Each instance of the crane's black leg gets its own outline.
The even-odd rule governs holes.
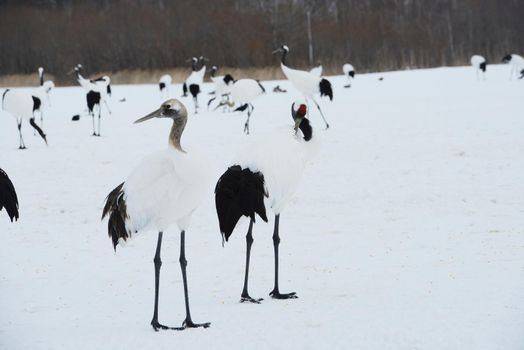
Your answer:
[[[20,118],[17,124],[18,125],[18,129],[20,138],[20,144],[19,149],[26,149],[26,147],[24,143],[23,138],[21,131],[22,122],[22,118]]]
[[[248,104],[247,111],[247,119],[245,125],[244,131],[248,136],[249,134],[249,124],[250,118],[252,111],[252,109],[250,109],[250,105],[252,108],[252,105]]]
[[[322,118],[326,125],[326,129],[330,128],[329,127],[329,125],[324,116],[322,111],[321,110],[320,106],[318,104],[315,100],[316,99],[312,98],[311,99],[315,104],[320,113]]]
[[[248,289],[248,277],[249,273],[250,255],[251,248],[253,241],[252,233],[253,221],[251,218],[248,231],[246,237],[246,247],[247,245],[246,253],[246,257],[245,276],[243,289],[240,302],[248,302],[260,304],[263,298],[255,299],[249,296]]]
[[[92,119],[93,128],[93,132],[92,136],[97,136],[95,126],[95,120],[94,111],[90,110],[89,113],[90,115],[91,113]]]
[[[154,259],[155,275],[155,294],[154,311],[153,318],[151,324],[154,330],[157,331],[160,329],[171,329],[173,328],[160,324],[158,321],[158,312],[159,292],[159,288],[160,270],[162,263],[160,255],[161,250],[162,238],[163,233],[159,231],[156,251]]]
[[[295,292],[287,293],[279,293],[278,276],[279,252],[279,245],[280,241],[279,232],[279,213],[275,217],[275,222],[273,238],[274,247],[275,265],[275,275],[274,288],[269,294],[272,298],[279,299],[291,299],[298,298]]]
[[[101,115],[101,107],[99,104],[98,117],[98,135],[96,136],[102,136],[100,135],[100,131]]]
[[[181,327],[175,329],[182,330],[188,328],[196,328],[200,327],[207,328],[210,326],[210,322],[199,324],[194,323],[191,318],[189,303],[188,290],[187,278],[186,271],[187,261],[185,257],[185,231],[181,231],[180,255],[180,259],[179,259],[182,272],[183,281],[184,287],[185,303],[186,309],[186,317]]]

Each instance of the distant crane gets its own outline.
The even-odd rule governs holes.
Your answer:
[[[161,96],[161,98],[166,98],[169,94],[169,89],[172,83],[172,79],[171,75],[167,74],[163,75],[162,75],[159,80],[159,88]]]
[[[100,93],[101,97],[101,101],[103,101],[110,115],[112,113],[106,100],[112,96],[111,80],[109,76],[102,76],[95,79],[87,79],[83,77],[81,73],[84,67],[80,64],[77,64],[73,70],[75,73],[77,82],[83,87],[86,92],[86,94],[90,91],[94,91]]]
[[[0,168],[0,212],[4,207],[12,223],[14,219],[16,222],[19,217],[19,207],[17,195],[13,184],[9,178],[5,171]]]
[[[101,102],[103,101],[110,115],[111,111],[107,103],[107,98],[111,96],[111,81],[108,76],[104,76],[90,80],[83,77],[81,73],[83,68],[81,64],[78,64],[74,69],[78,83],[83,87],[86,92],[86,100],[88,109],[88,113],[92,118],[93,128],[93,132],[92,136],[101,136],[100,132],[101,116],[102,111]],[[98,115],[98,132],[96,132],[95,123],[95,107],[97,107]]]
[[[333,98],[333,93],[331,84],[327,79],[319,77],[309,72],[290,68],[286,66],[285,59],[289,49],[286,45],[283,45],[272,53],[275,54],[280,52],[282,53],[281,60],[281,67],[283,72],[286,77],[295,87],[298,90],[303,94],[305,98],[314,102],[324,121],[327,129],[329,125],[326,120],[320,107],[314,98],[314,94],[318,93],[322,96],[328,96],[331,101]]]
[[[220,98],[220,103],[226,103],[229,101],[229,97],[231,88],[235,81],[232,75],[228,74],[221,76],[215,76],[216,72],[217,72],[218,68],[217,66],[212,66],[210,70],[211,79],[215,85],[214,97],[209,100],[207,104],[208,110],[210,105],[215,99]]]
[[[108,233],[112,240],[115,249],[120,240],[126,240],[139,231],[153,226],[159,233],[154,261],[155,271],[155,298],[153,318],[151,324],[155,331],[162,329],[170,329],[181,330],[186,328],[209,327],[210,323],[197,324],[193,322],[190,313],[186,270],[187,262],[185,256],[185,233],[189,226],[192,214],[202,201],[208,188],[210,171],[208,161],[192,152],[187,152],[182,148],[181,139],[188,117],[186,106],[176,99],[170,99],[162,104],[159,109],[135,121],[139,123],[154,118],[170,118],[173,122],[169,136],[168,149],[154,153],[147,157],[131,172],[126,181],[117,186],[108,196],[103,210],[102,219],[108,216]],[[170,327],[160,324],[158,320],[158,311],[160,268],[162,264],[160,255],[163,232],[174,224],[181,230],[180,262],[184,287],[186,317],[181,327]]]
[[[51,102],[49,94],[52,89],[55,88],[55,83],[51,80],[45,80],[44,82],[44,68],[39,66],[38,70],[39,80],[39,84],[43,92],[45,93],[48,105],[51,106]]]
[[[343,87],[347,88],[350,88],[351,86],[352,80],[354,79],[355,75],[354,67],[351,64],[347,63],[345,64],[344,64],[342,68],[345,75],[348,81],[348,84]]]
[[[476,73],[477,81],[479,78],[479,73],[482,72],[482,76],[485,81],[486,77],[486,74],[485,76],[487,66],[487,62],[485,58],[483,56],[477,55],[473,55],[470,60],[471,64],[474,68]]]
[[[240,105],[233,111],[247,111],[247,118],[244,127],[244,131],[246,134],[250,134],[249,124],[251,115],[254,110],[253,101],[266,92],[265,88],[261,84],[258,80],[250,79],[240,79],[233,83],[230,88],[230,93],[231,101],[221,101],[220,104],[215,107],[215,110],[224,105],[233,106],[235,103]]]
[[[246,265],[243,289],[241,295],[241,302],[259,303],[263,299],[252,298],[248,291],[248,281],[251,247],[253,242],[252,231],[256,213],[263,220],[267,222],[265,198],[275,215],[275,222],[273,238],[275,262],[275,274],[274,287],[270,294],[271,298],[282,299],[297,298],[296,293],[281,293],[279,287],[279,223],[280,215],[294,194],[307,162],[315,153],[318,145],[314,141],[312,128],[306,116],[307,112],[307,106],[305,102],[299,101],[292,104],[291,111],[294,122],[295,136],[289,129],[276,132],[257,138],[250,138],[251,142],[244,147],[236,160],[218,180],[215,190],[215,201],[220,230],[224,241],[228,241],[239,219],[243,216],[250,218],[249,228],[246,237]]]
[[[22,134],[22,123],[24,119],[28,120],[30,124],[38,133],[47,145],[47,139],[45,134],[41,128],[35,123],[35,119],[34,112],[41,108],[41,100],[37,97],[33,96],[30,92],[21,90],[14,90],[6,89],[2,96],[2,108],[11,115],[16,118],[17,122],[20,140],[20,144],[19,149],[26,149]]]
[[[502,60],[503,63],[510,64],[511,66],[510,76],[510,80],[514,77],[512,76],[518,75],[524,67],[524,59],[522,56],[515,54],[509,54],[505,56],[504,56]]]
[[[183,85],[183,96],[187,96],[188,87],[193,98],[195,109],[195,113],[198,113],[198,95],[201,91],[201,87],[206,71],[205,61],[209,60],[201,55],[199,58],[193,57],[191,58],[192,66],[192,71],[190,75],[186,80]]]
[[[44,78],[44,69],[40,66],[38,70],[39,76],[40,85],[32,91],[32,94],[38,101],[35,103],[39,105],[34,112],[38,111],[40,115],[40,128],[44,129],[43,120],[44,114],[44,110],[51,106],[50,97],[50,92],[55,86],[52,80],[48,80],[44,81],[43,76]],[[36,129],[34,132],[36,133]]]

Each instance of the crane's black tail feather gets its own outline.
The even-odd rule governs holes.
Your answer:
[[[227,242],[241,216],[245,216],[250,218],[255,222],[255,213],[266,222],[268,221],[263,198],[268,196],[264,183],[264,177],[262,173],[258,172],[253,173],[249,168],[242,169],[238,164],[230,167],[220,178],[217,183],[215,190],[215,201],[221,234]]]
[[[111,237],[115,251],[120,238],[126,241],[129,236],[128,232],[125,226],[125,221],[128,217],[126,203],[124,198],[123,183],[122,183],[110,192],[106,199],[106,201],[102,215],[102,221],[109,214],[108,227],[108,235]]]
[[[102,95],[98,92],[91,90],[86,94],[86,99],[89,112],[92,113],[95,105],[100,104],[101,96]]]
[[[195,97],[201,92],[200,90],[200,86],[196,84],[190,84],[189,86],[189,90],[192,96]]]
[[[19,215],[18,207],[19,208],[17,195],[14,186],[9,178],[5,172],[0,168],[0,211],[5,208],[10,219],[12,223],[14,219],[18,221]]]
[[[320,83],[319,84],[319,88],[321,96],[322,97],[327,95],[332,102],[333,96],[333,92],[331,84],[327,79],[321,79]]]
[[[238,107],[234,110],[234,112],[239,111],[243,111],[247,109],[248,108],[248,104],[246,103]]]

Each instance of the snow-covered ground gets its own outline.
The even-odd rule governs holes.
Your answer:
[[[253,297],[266,297],[261,305],[239,304],[244,272],[246,221],[240,226],[222,249],[212,190],[194,216],[187,238],[188,277],[194,322],[212,321],[211,328],[155,333],[149,324],[153,311],[155,231],[145,233],[114,253],[105,222],[100,221],[103,202],[108,192],[121,182],[145,154],[167,147],[168,120],[156,120],[134,126],[131,122],[158,107],[161,102],[156,85],[113,86],[112,115],[103,117],[100,138],[91,137],[91,118],[72,123],[71,116],[84,110],[84,94],[80,88],[58,88],[52,92],[52,107],[45,120],[48,148],[26,123],[24,131],[27,150],[19,151],[16,124],[12,117],[0,111],[0,167],[7,171],[19,192],[20,220],[12,225],[3,211],[0,216],[0,349],[399,349],[524,349],[524,81],[508,81],[509,66],[488,66],[487,81],[477,81],[472,67],[437,69],[357,75],[352,88],[344,89],[344,77],[329,77],[334,87],[334,102],[323,99],[321,104],[332,128],[327,131],[313,106],[311,119],[324,143],[318,156],[307,169],[295,197],[281,217],[281,291],[296,291],[300,299],[283,301],[267,298],[273,282],[272,224],[260,222],[255,226],[249,289]],[[239,113],[205,112],[191,116],[183,138],[186,148],[203,150],[217,161],[217,178],[248,136],[243,134],[244,115]],[[185,317],[179,258],[179,233],[173,229],[164,234],[159,321],[176,327]],[[287,82],[278,82],[288,94],[272,94],[276,82],[263,82],[269,93],[256,101],[250,129],[257,133],[292,124],[289,107],[296,96]],[[205,106],[211,86],[207,84],[200,105]],[[178,97],[182,91],[178,84],[171,91]],[[183,100],[192,111],[192,100]]]

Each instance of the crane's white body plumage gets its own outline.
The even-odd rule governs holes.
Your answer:
[[[310,73],[316,75],[314,76],[320,77],[322,76],[322,72],[323,68],[322,65],[318,65],[310,70]]]
[[[483,56],[479,55],[473,55],[470,59],[471,65],[474,67],[476,74],[477,79],[479,79],[479,74],[483,74],[482,75],[484,79],[486,78],[485,73],[482,69],[482,65],[484,64],[485,65],[486,64],[486,60]]]
[[[348,81],[348,84],[344,87],[351,87],[352,82],[354,78],[354,68],[351,64],[347,63],[342,66],[342,68],[343,72]]]
[[[320,142],[316,133],[308,143],[303,139],[300,132],[296,136],[293,128],[283,128],[267,134],[260,134],[251,138],[242,148],[242,152],[236,156],[232,164],[237,164],[244,168],[248,168],[254,172],[260,171],[264,176],[265,183],[269,197],[266,199],[266,203],[272,210],[276,214],[280,214],[293,196],[298,186],[306,164],[317,154]]]
[[[472,66],[478,69],[480,68],[480,64],[481,64],[487,61],[485,59],[483,56],[477,55],[473,55],[470,60]]]
[[[171,75],[167,74],[163,75],[162,75],[159,80],[159,84],[161,85],[163,84],[164,86],[160,88],[160,93],[162,98],[166,98],[169,94],[170,87],[172,83],[172,79]]]
[[[517,54],[511,54],[510,56],[511,58],[508,63],[509,63],[511,67],[510,74],[510,81],[515,75],[517,76],[519,75],[522,69],[524,69],[524,58],[521,56]]]
[[[256,99],[260,96],[266,92],[264,90],[256,80],[252,79],[239,79],[233,83],[230,87],[231,98],[234,102],[239,104],[246,103],[250,103]]]
[[[4,93],[2,104],[2,108],[14,117],[18,119],[22,118],[28,120],[34,118],[33,111],[33,107],[34,103],[33,98],[33,92],[26,91],[22,90],[10,90]]]
[[[172,77],[170,75],[166,74],[164,75],[162,75],[159,80],[160,83],[163,83],[167,86],[172,84]]]
[[[188,86],[192,84],[198,85],[202,85],[206,71],[206,67],[207,66],[203,65],[200,70],[194,71],[192,71],[188,78],[185,81]]]
[[[351,64],[347,63],[345,64],[344,64],[342,68],[343,68],[344,75],[348,76],[348,74],[353,71],[354,71],[354,67]]]
[[[231,88],[234,83],[233,81],[230,81],[228,85],[224,80],[224,76],[218,76],[214,77],[211,77],[211,79],[215,85],[215,95],[217,98],[231,93]]]
[[[31,92],[32,96],[34,96],[40,99],[44,108],[49,107],[50,107],[49,93],[54,87],[54,83],[51,81],[45,81],[43,85],[36,88]]]
[[[321,77],[309,72],[290,68],[285,65],[281,63],[281,67],[284,74],[288,80],[290,80],[294,87],[303,94],[306,98],[313,98],[314,94],[320,93],[319,85],[320,83]]]
[[[126,221],[126,225],[132,233],[149,228],[154,228],[158,231],[164,231],[175,223],[180,230],[186,230],[190,222],[191,215],[202,201],[211,183],[212,170],[208,159],[194,151],[184,153],[170,146],[167,150],[158,151],[148,156],[134,169],[126,180],[123,188],[129,217]]]

